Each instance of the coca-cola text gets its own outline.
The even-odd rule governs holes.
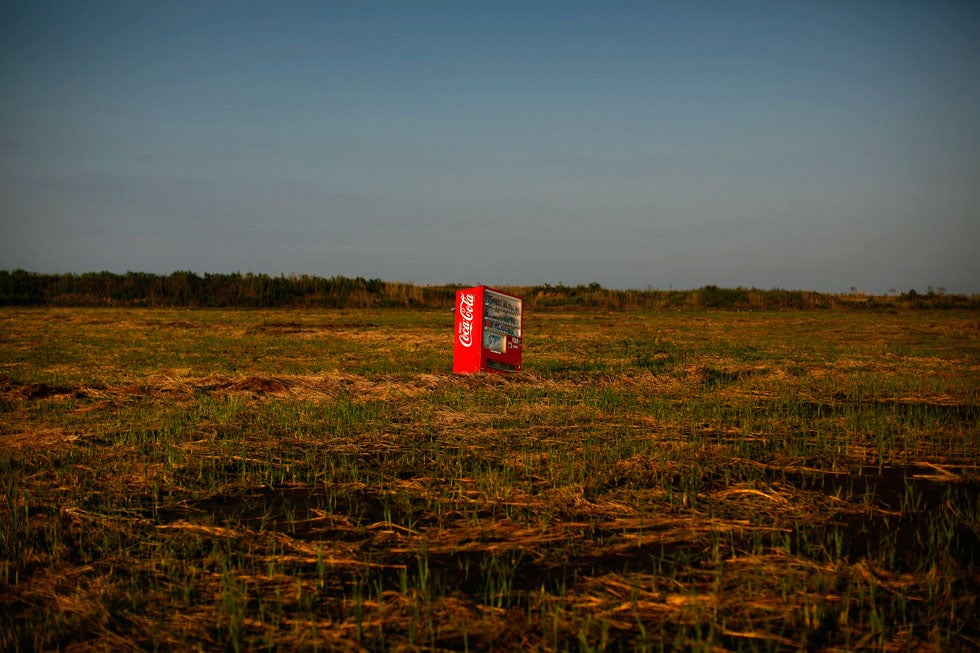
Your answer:
[[[473,332],[473,326],[475,295],[471,293],[461,293],[458,310],[460,315],[463,319],[459,321],[459,330],[458,334],[459,342],[465,347],[470,347],[473,342],[472,334]]]

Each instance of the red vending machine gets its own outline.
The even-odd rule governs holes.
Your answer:
[[[494,372],[509,373],[520,371],[522,354],[522,313],[523,303],[521,298],[482,286],[457,291],[455,311],[455,334],[453,368],[454,373]]]

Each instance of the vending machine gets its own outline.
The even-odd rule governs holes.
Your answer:
[[[453,367],[455,373],[495,372],[500,373],[512,373],[520,371],[522,355],[522,329],[523,303],[521,298],[482,286],[457,291],[455,309],[455,333]]]

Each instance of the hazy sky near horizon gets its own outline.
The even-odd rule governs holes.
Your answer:
[[[37,0],[0,3],[0,268],[43,272],[134,271],[256,272],[354,276],[420,283],[598,283],[613,288],[728,286],[881,292],[943,286],[951,292],[980,293],[980,1],[675,2],[155,2],[140,0],[69,2]]]

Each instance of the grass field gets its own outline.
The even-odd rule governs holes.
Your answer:
[[[525,317],[524,373],[512,377],[451,375],[452,313],[432,310],[231,311],[0,308],[0,650],[540,650],[980,650],[980,313],[973,311],[702,313],[534,312]]]

